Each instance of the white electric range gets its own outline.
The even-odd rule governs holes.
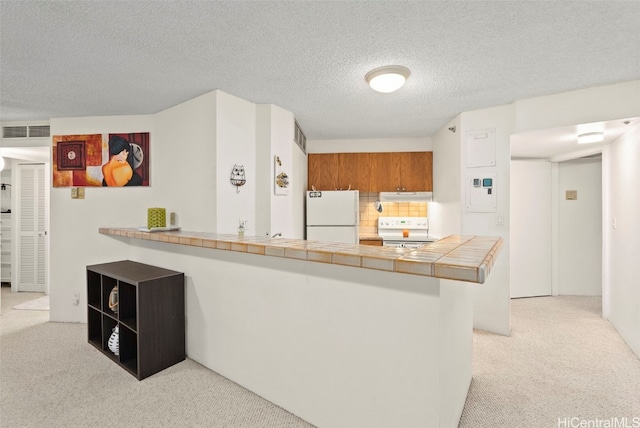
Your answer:
[[[437,239],[429,235],[429,222],[427,217],[378,217],[378,234],[383,240],[383,246],[389,246],[401,248],[417,248],[428,243],[437,241]]]

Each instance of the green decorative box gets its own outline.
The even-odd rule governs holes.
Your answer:
[[[166,227],[166,208],[148,208],[148,217],[147,228],[150,229],[160,227]]]

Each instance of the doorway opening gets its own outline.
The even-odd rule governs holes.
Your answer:
[[[567,295],[602,296],[606,294],[606,286],[603,282],[603,183],[604,178],[602,153],[606,146],[621,137],[628,129],[628,118],[613,121],[601,122],[526,132],[511,136],[511,298],[547,295]],[[602,142],[588,145],[578,143],[577,135],[588,129],[603,131],[604,138]],[[603,304],[603,314],[608,309]]]
[[[11,292],[34,292],[48,295],[49,291],[48,277],[49,255],[49,241],[48,237],[49,221],[50,157],[50,146],[37,146],[33,147],[1,147],[0,154],[5,160],[5,166],[0,177],[2,181],[2,211],[3,245],[2,264],[2,282],[6,285],[10,285]]]

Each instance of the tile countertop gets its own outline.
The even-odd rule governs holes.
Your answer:
[[[374,247],[370,246],[294,239],[247,236],[241,238],[233,234],[222,234],[180,231],[158,232],[142,232],[134,228],[99,228],[100,234],[230,251],[242,252],[259,255],[287,258],[393,272],[426,276],[484,284],[499,253],[503,241],[500,237],[464,236],[453,235],[417,248]]]

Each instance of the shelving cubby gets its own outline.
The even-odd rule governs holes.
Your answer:
[[[87,298],[88,342],[126,370],[141,380],[185,359],[185,343],[184,274],[163,268],[126,260],[116,262],[87,266]],[[119,345],[118,356],[109,349],[109,339],[116,325],[118,329]],[[109,296],[116,285],[118,289],[118,306],[112,310],[109,305]]]

